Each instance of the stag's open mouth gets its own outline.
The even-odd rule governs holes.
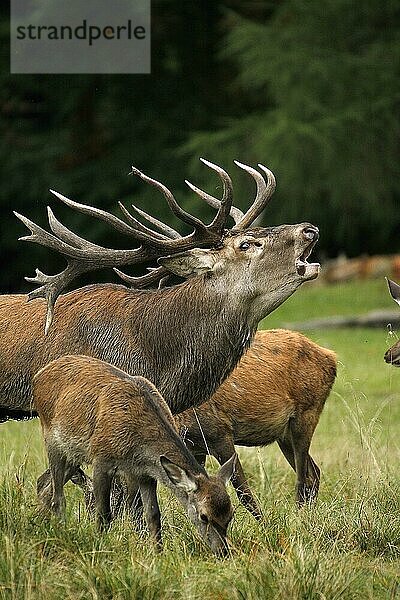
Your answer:
[[[320,263],[309,263],[307,259],[308,259],[312,251],[318,240],[318,239],[313,240],[296,260],[295,264],[298,275],[307,279],[314,279],[318,276],[320,268]]]

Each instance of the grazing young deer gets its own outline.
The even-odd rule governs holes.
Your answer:
[[[51,362],[35,375],[33,385],[35,406],[40,418],[50,466],[51,485],[41,490],[41,498],[57,515],[62,515],[65,509],[64,485],[82,463],[93,463],[93,490],[99,525],[103,530],[111,521],[110,496],[111,486],[115,473],[121,475],[126,483],[128,503],[133,504],[139,486],[147,525],[156,541],[161,545],[161,524],[156,492],[156,479],[169,486],[184,506],[190,518],[214,552],[223,553],[227,551],[226,533],[232,514],[232,506],[225,487],[235,468],[236,454],[232,454],[216,476],[208,476],[204,468],[196,461],[179,436],[171,411],[155,387],[145,378],[132,376],[103,361],[85,356],[63,356]]]
[[[286,330],[257,331],[253,343],[229,378],[221,385],[211,399],[194,410],[190,409],[175,416],[176,423],[190,449],[200,463],[205,464],[206,454],[211,454],[222,464],[234,451],[234,444],[246,446],[264,446],[277,441],[285,457],[297,475],[296,494],[298,505],[311,501],[317,496],[320,478],[320,469],[309,454],[310,443],[321,413],[336,377],[336,355],[331,351],[321,347],[298,333]],[[257,518],[261,518],[261,511],[251,492],[241,464],[238,458],[232,482],[241,502]]]
[[[396,367],[400,367],[400,340],[399,340],[389,348],[386,352],[384,356],[384,360],[391,365]],[[388,279],[388,283],[389,291],[394,301],[400,305],[400,285],[399,285],[393,281]]]

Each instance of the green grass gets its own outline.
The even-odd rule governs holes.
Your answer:
[[[346,316],[364,314],[375,309],[396,310],[396,305],[389,295],[385,279],[381,278],[374,280],[368,280],[353,282],[349,282],[333,285],[321,286],[318,280],[305,284],[282,305],[262,322],[260,328],[271,328],[279,326],[283,323],[305,321],[309,319],[339,315]]]
[[[262,449],[241,449],[240,454],[254,490],[265,512],[265,523],[257,524],[239,504],[230,532],[232,556],[223,562],[210,555],[168,493],[162,492],[165,550],[157,555],[147,536],[136,534],[128,520],[117,520],[108,534],[99,535],[84,510],[79,492],[70,485],[66,488],[68,499],[68,517],[65,523],[42,520],[35,512],[35,480],[46,465],[38,422],[10,423],[1,426],[0,457],[0,598],[67,599],[181,599],[189,600],[262,599],[394,599],[400,597],[400,441],[400,371],[385,365],[382,359],[385,349],[391,342],[385,330],[343,330],[311,331],[310,338],[337,351],[339,362],[337,381],[323,413],[313,441],[312,454],[323,470],[320,494],[316,507],[298,512],[294,505],[294,475],[275,446]],[[383,282],[364,282],[332,287],[305,286],[262,325],[274,327],[286,322],[334,314],[355,314],[378,308],[393,308]]]

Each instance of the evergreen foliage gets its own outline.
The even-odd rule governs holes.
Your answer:
[[[265,161],[278,176],[278,190],[269,212],[276,222],[310,220],[318,224],[322,231],[321,246],[331,255],[343,251],[352,254],[396,251],[400,219],[398,207],[400,185],[398,163],[399,113],[400,13],[398,3],[389,1],[381,3],[373,0],[357,3],[350,0],[286,0],[274,11],[273,16],[263,23],[231,15],[231,25],[225,38],[221,58],[234,63],[238,70],[231,89],[242,96],[242,113],[220,126],[216,132],[200,132],[194,135],[187,146],[190,156],[200,151],[215,155],[221,160],[230,155],[246,157],[250,162]]]
[[[121,200],[129,207],[130,200],[175,225],[161,197],[142,182],[126,176],[132,163],[168,185],[185,207],[206,218],[212,214],[182,183],[186,176],[218,195],[217,180],[198,160],[199,155],[218,162],[233,174],[238,206],[246,207],[253,193],[252,183],[232,163],[234,157],[249,164],[265,163],[277,174],[278,189],[264,218],[265,224],[309,220],[321,227],[321,249],[325,254],[373,252],[396,252],[399,230],[397,154],[399,129],[398,100],[400,29],[398,4],[392,0],[355,3],[349,0],[283,0],[279,3],[246,1],[183,3],[172,0],[155,0],[152,4],[152,75],[100,75],[9,75],[8,60],[9,10],[0,7],[0,53],[1,203],[3,217],[0,224],[3,266],[0,291],[19,291],[31,288],[23,283],[23,275],[32,275],[35,265],[48,272],[59,267],[58,259],[45,251],[15,241],[26,230],[12,215],[13,208],[44,225],[46,203],[73,229],[96,242],[117,246],[129,244],[93,220],[75,215],[61,206],[46,190],[51,187],[75,199],[118,212],[117,201]]]

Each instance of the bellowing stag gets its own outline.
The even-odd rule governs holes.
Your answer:
[[[240,163],[235,163],[252,176],[257,184],[256,199],[245,214],[231,205],[233,193],[230,177],[223,169],[207,161],[202,162],[218,173],[223,185],[223,196],[221,201],[187,182],[193,191],[218,209],[215,217],[209,226],[180,208],[170,190],[134,168],[133,173],[162,192],[175,215],[195,228],[191,234],[183,236],[145,213],[141,213],[157,230],[145,226],[123,207],[124,221],[107,212],[78,203],[56,194],[61,201],[76,210],[104,221],[119,232],[132,238],[137,247],[129,250],[108,249],[85,240],[62,225],[48,208],[51,234],[23,216],[17,215],[32,233],[24,238],[58,252],[67,259],[67,268],[57,275],[45,275],[39,271],[31,281],[41,285],[28,295],[3,296],[0,300],[1,343],[0,350],[0,420],[24,418],[36,415],[32,400],[32,378],[37,371],[50,361],[65,354],[84,354],[104,360],[133,375],[140,375],[150,380],[162,394],[174,414],[208,399],[232,370],[251,341],[259,321],[283,302],[304,282],[318,276],[319,264],[308,264],[307,259],[318,239],[318,229],[309,223],[271,227],[249,227],[265,207],[275,188],[275,178],[267,168],[259,165],[266,175],[266,179],[256,170]],[[156,283],[169,272],[188,279],[179,285],[150,290],[129,288],[122,285],[106,284],[91,285],[60,296],[66,286],[78,275],[96,269],[142,263],[157,259],[160,267],[139,278],[131,278],[117,270],[120,276],[136,288]],[[236,223],[230,230],[226,227],[230,214]],[[42,329],[46,320],[46,335]]]

